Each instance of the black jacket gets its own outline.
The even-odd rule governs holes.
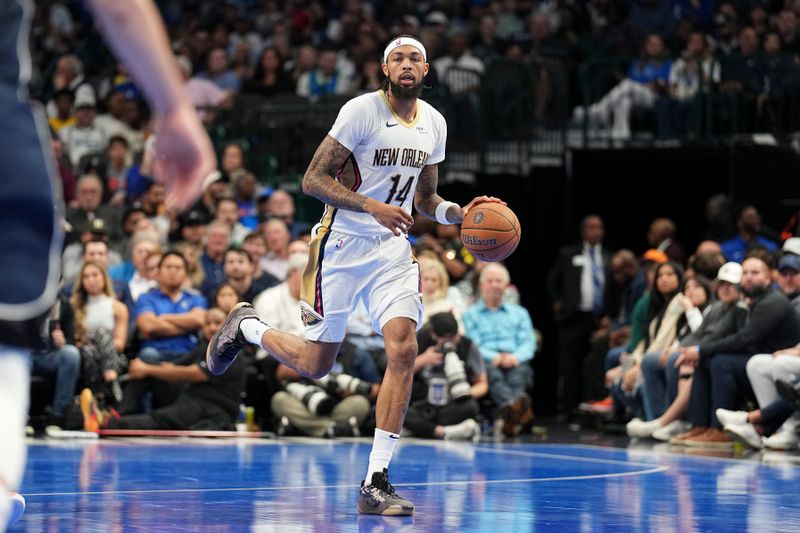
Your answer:
[[[573,256],[583,256],[583,242],[577,244],[565,246],[560,249],[555,263],[552,268],[548,277],[547,284],[548,292],[552,302],[560,302],[560,311],[556,318],[560,320],[568,318],[580,309],[581,297],[581,279],[583,266],[573,264]],[[610,258],[609,252],[603,247],[602,254],[606,283],[610,280],[608,265]]]
[[[771,353],[777,350],[796,345],[800,340],[800,323],[789,301],[783,293],[773,287],[769,287],[765,293],[750,305],[749,312],[741,327],[736,328],[735,332],[721,338],[703,341],[700,345],[700,357],[707,357],[722,353],[752,355],[762,353]]]

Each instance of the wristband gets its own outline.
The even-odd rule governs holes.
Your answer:
[[[460,209],[459,205],[453,202],[445,201],[441,201],[437,206],[435,210],[435,218],[438,223],[445,225],[449,225],[454,223],[448,221],[446,217],[447,210],[452,206]]]

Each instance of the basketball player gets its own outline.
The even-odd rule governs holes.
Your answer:
[[[305,324],[307,340],[279,331],[260,321],[250,305],[242,302],[232,311],[208,348],[207,365],[213,374],[223,373],[245,343],[257,344],[304,376],[318,378],[330,372],[344,337],[347,318],[359,301],[363,301],[375,328],[384,338],[388,364],[377,403],[377,426],[367,472],[359,495],[358,510],[365,514],[411,515],[415,505],[397,495],[388,480],[388,466],[396,446],[410,397],[414,363],[417,353],[416,330],[422,318],[419,271],[405,234],[413,223],[411,199],[419,212],[443,224],[458,224],[473,204],[501,201],[482,195],[463,208],[437,195],[438,165],[445,157],[446,124],[442,116],[431,106],[418,98],[429,67],[424,47],[414,38],[403,36],[392,41],[384,51],[382,69],[387,78],[381,90],[352,99],[343,106],[336,121],[315,154],[303,179],[303,190],[327,204],[322,219],[312,232],[311,253],[302,281],[301,312]]]
[[[13,501],[15,517],[25,505],[15,494],[23,474],[25,459],[24,430],[28,406],[29,352],[40,340],[39,329],[56,296],[62,243],[60,199],[54,194],[54,162],[50,151],[47,124],[42,113],[29,105],[28,84],[31,73],[31,61],[27,46],[34,5],[33,0],[5,0],[0,3],[0,177],[0,227],[3,231],[0,249],[0,458],[0,531],[7,527]],[[160,17],[151,0],[89,0],[97,21],[113,49],[133,74],[158,116],[155,171],[156,177],[169,182],[171,206],[181,209],[191,204],[200,193],[203,181],[215,168],[216,162],[210,142],[186,96],[177,65],[170,50]]]

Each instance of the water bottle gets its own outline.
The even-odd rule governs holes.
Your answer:
[[[428,393],[428,402],[433,405],[438,406],[442,406],[447,403],[448,395],[448,383],[445,377],[435,376],[430,378]]]

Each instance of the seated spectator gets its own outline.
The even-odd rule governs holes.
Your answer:
[[[57,133],[51,131],[50,143],[52,148],[57,171],[59,176],[63,194],[63,199],[66,205],[72,205],[75,199],[76,177],[70,162],[64,151],[63,143]]]
[[[228,57],[225,49],[217,47],[210,50],[207,57],[206,69],[197,74],[197,78],[209,80],[222,90],[228,93],[235,94],[239,92],[241,82],[234,72],[228,68]]]
[[[304,270],[308,262],[308,253],[294,253],[289,256],[287,276],[282,283],[263,289],[256,294],[252,300],[247,300],[254,303],[255,310],[259,317],[273,327],[302,337],[304,333],[304,326],[300,309],[300,297],[301,281]]]
[[[296,220],[296,211],[294,199],[289,193],[280,189],[275,189],[269,196],[266,205],[266,218],[277,218],[283,221],[287,226],[293,240],[299,239],[304,235],[309,233],[311,228],[307,223]]]
[[[586,109],[581,107],[575,108],[574,121],[581,122],[587,118],[593,123],[603,126],[611,125],[610,133],[612,138],[625,141],[631,137],[630,120],[631,111],[634,107],[649,109],[653,107],[659,94],[667,87],[671,62],[666,57],[666,51],[661,36],[652,33],[645,41],[642,58],[633,61],[628,70],[627,77],[596,103]]]
[[[242,299],[235,287],[228,281],[223,281],[212,294],[209,300],[210,304],[213,306],[223,310],[227,315]]]
[[[275,277],[264,272],[260,265],[262,258],[266,255],[267,249],[266,241],[263,235],[260,231],[254,231],[246,235],[242,243],[242,247],[250,255],[253,268],[253,278],[257,279],[263,276]]]
[[[676,228],[675,224],[671,219],[662,217],[654,220],[650,225],[647,234],[647,240],[650,247],[661,251],[665,253],[669,259],[681,265],[685,265],[686,255],[680,243],[675,240]]]
[[[97,218],[105,221],[105,228],[111,242],[117,241],[121,236],[120,214],[118,209],[103,203],[103,182],[96,174],[82,174],[78,180],[76,186],[76,200],[75,205],[68,208],[66,212],[66,219],[70,227],[67,232],[67,243],[78,240],[78,233],[87,227],[88,223]]]
[[[448,298],[449,278],[444,266],[439,260],[428,257],[420,257],[419,261],[420,277],[424,309],[422,326],[427,324],[431,316],[443,312],[452,313],[458,322],[460,332],[463,332],[463,324],[460,319],[462,311]]]
[[[715,279],[720,269],[726,262],[724,255],[718,251],[716,252],[700,252],[693,255],[688,258],[686,274],[687,279],[696,275],[700,275],[708,279]],[[719,249],[719,244],[715,243],[717,249]]]
[[[291,240],[291,236],[285,223],[279,219],[269,219],[263,224],[262,231],[267,244],[268,252],[262,257],[260,266],[263,270],[278,279],[285,279],[288,268],[289,245]]]
[[[141,348],[138,356],[145,362],[156,364],[163,361],[173,361],[191,351],[196,342],[195,332],[203,325],[207,306],[205,298],[196,292],[183,289],[186,276],[186,260],[178,252],[170,251],[164,254],[159,263],[157,277],[158,287],[140,296],[135,306],[134,317],[138,333],[141,339]]]
[[[233,172],[231,177],[234,187],[235,200],[237,204],[238,212],[238,221],[247,229],[248,233],[256,229],[259,223],[257,211],[256,200],[259,193],[259,186],[254,175],[243,168]]]
[[[228,225],[230,229],[230,243],[235,246],[239,246],[243,241],[244,237],[251,231],[239,221],[239,211],[237,202],[232,198],[222,198],[217,203],[215,217],[214,221],[219,221]]]
[[[700,275],[686,280],[683,294],[676,296],[684,311],[676,326],[677,331],[673,342],[661,352],[650,352],[645,354],[641,363],[641,370],[643,381],[641,390],[646,422],[636,417],[625,426],[629,437],[650,437],[654,431],[687,414],[690,388],[691,367],[677,369],[674,364],[678,356],[678,348],[688,342],[696,343],[700,335],[706,333],[702,326],[705,321],[705,311],[712,296],[709,281]],[[672,436],[688,430],[688,425],[682,422],[671,429]],[[677,416],[664,415],[673,406]],[[728,291],[723,291],[727,297]]]
[[[187,260],[187,282],[186,287],[199,291],[204,279],[204,272],[200,263],[201,248],[190,242],[184,241],[176,244],[175,249]]]
[[[735,410],[740,400],[753,396],[749,382],[745,379],[748,360],[756,353],[771,353],[787,346],[794,346],[800,339],[800,324],[787,298],[779,291],[772,287],[768,266],[762,259],[750,258],[743,262],[741,289],[750,310],[739,314],[734,332],[720,339],[705,340],[698,345],[681,349],[676,365],[691,364],[696,366],[692,386],[690,405],[690,421],[693,429],[673,438],[671,442],[701,447],[728,448],[732,446],[732,441],[720,428],[719,420],[714,416],[717,409]]]
[[[450,38],[448,44],[447,55],[433,61],[432,66],[436,71],[438,80],[449,88],[450,92],[455,94],[475,91],[480,88],[481,76],[485,69],[483,62],[472,54],[468,48],[468,43],[466,35],[460,32],[456,32]],[[474,72],[475,76],[466,77],[450,70],[454,68]]]
[[[759,53],[759,39],[753,27],[744,27],[739,31],[738,48],[735,52],[722,59],[719,92],[720,106],[725,129],[727,133],[736,133],[752,131],[755,121],[755,98],[762,92],[764,87],[763,70]]]
[[[446,312],[431,315],[429,329],[421,333],[419,341],[419,354],[415,360],[414,379],[411,399],[404,425],[415,437],[451,440],[476,440],[480,438],[480,427],[475,419],[479,412],[478,401],[487,394],[489,386],[484,362],[477,344],[459,334],[457,321],[451,313]]]
[[[63,297],[59,297],[42,326],[42,338],[45,348],[33,352],[31,372],[33,376],[45,375],[55,377],[53,400],[49,415],[48,425],[53,426],[64,427],[66,411],[68,407],[73,401],[75,394],[75,389],[80,376],[81,360],[80,351],[74,344],[73,314],[70,305]]]
[[[59,133],[62,128],[69,126],[74,126],[76,122],[74,114],[73,106],[75,95],[69,88],[63,88],[56,91],[53,95],[52,103],[53,101],[56,114],[48,118],[48,124],[54,133]]]
[[[685,49],[679,58],[672,63],[669,74],[668,97],[656,102],[659,135],[668,138],[682,137],[689,134],[696,137],[703,134],[703,121],[710,121],[709,117],[702,117],[703,109],[710,105],[710,94],[720,81],[720,64],[707,45],[703,32],[695,31],[689,35]]]
[[[204,246],[207,220],[201,211],[193,209],[178,219],[179,225],[179,240],[192,244],[201,250]]]
[[[109,267],[109,256],[110,252],[107,243],[103,240],[90,240],[83,245],[82,266],[88,262],[95,262],[106,272]],[[130,295],[128,287],[126,283],[120,280],[111,280],[111,287],[114,295],[120,302],[126,302],[130,300]],[[76,283],[74,279],[63,285],[62,293],[68,298],[72,296],[73,290]],[[72,277],[77,279],[77,276]]]
[[[200,290],[204,294],[209,294],[225,279],[224,264],[224,257],[225,251],[230,247],[230,227],[227,223],[220,221],[212,221],[208,226],[206,230],[206,241],[203,254],[201,256],[200,260],[204,273],[204,280]]]
[[[277,94],[285,93],[293,91],[293,85],[289,76],[284,69],[283,60],[277,48],[273,47],[265,47],[261,52],[252,76],[245,82],[242,92],[256,94],[268,98]]]
[[[109,275],[115,280],[119,280],[127,283],[132,303],[136,302],[140,295],[153,288],[152,280],[147,270],[147,259],[150,254],[162,251],[157,233],[143,232],[136,232],[132,237],[130,243],[130,259],[117,266],[109,268]]]
[[[533,417],[530,397],[526,391],[531,383],[533,370],[530,363],[536,351],[536,340],[531,319],[526,309],[518,305],[503,302],[503,295],[510,282],[510,277],[506,268],[498,263],[488,263],[481,272],[479,284],[481,299],[464,312],[463,318],[466,335],[478,345],[487,367],[491,396],[498,409],[496,423],[502,424],[503,433],[509,436],[517,435],[523,426],[531,422]]]
[[[74,106],[75,110],[75,124],[64,127],[58,132],[64,144],[65,151],[68,155],[73,166],[77,168],[82,157],[94,153],[103,153],[108,143],[108,135],[100,126],[95,123],[96,101],[92,87],[88,84],[84,84],[76,90]]]
[[[731,239],[721,243],[722,251],[728,261],[732,261],[742,263],[746,256],[749,250],[758,247],[771,251],[777,250],[777,243],[762,235],[764,232],[760,213],[754,206],[748,205],[740,209],[736,218],[737,235]]]
[[[230,179],[237,171],[246,170],[245,165],[245,157],[244,150],[241,144],[234,142],[230,142],[225,144],[222,150],[222,156],[220,162],[220,170]],[[216,198],[217,203],[221,198]]]
[[[116,251],[109,250],[107,225],[103,219],[95,218],[87,223],[80,233],[79,241],[66,246],[62,255],[62,276],[69,285],[73,282],[82,263],[86,259],[87,253],[105,264],[107,268],[121,264],[123,259]]]
[[[278,279],[267,274],[257,279],[253,279],[253,265],[250,256],[244,249],[236,248],[230,248],[225,252],[224,259],[224,269],[226,276],[226,281],[232,285],[236,290],[240,297],[240,301],[254,302],[255,298],[265,290],[280,283]]]
[[[129,314],[127,307],[115,297],[112,291],[111,280],[106,270],[98,263],[87,261],[81,269],[70,300],[74,316],[74,326],[75,346],[80,349],[83,366],[83,381],[96,397],[102,398],[114,396],[117,401],[121,400],[118,378],[127,366],[127,360],[123,354],[127,341]]]
[[[337,64],[338,58],[336,49],[326,48],[321,50],[318,56],[315,67],[311,70],[300,75],[296,85],[296,95],[316,100],[325,95],[342,95],[349,94],[351,90],[351,78]]]
[[[130,160],[129,143],[125,137],[117,135],[110,138],[105,152],[108,162],[107,168],[108,178],[108,192],[111,196],[109,201],[110,205],[117,206],[125,205],[127,196],[127,176],[130,170]]]
[[[271,411],[282,420],[277,433],[282,436],[290,428],[295,428],[302,434],[314,437],[360,436],[359,428],[369,416],[371,405],[367,396],[370,392],[371,385],[346,374],[330,374],[319,380],[302,379],[295,371],[281,364],[276,372],[284,382],[284,390],[276,392],[271,399]]]
[[[142,389],[155,382],[166,384],[188,384],[184,387],[171,389],[172,400],[169,404],[145,414],[116,416],[107,412],[100,411],[90,395],[82,394],[81,403],[85,413],[92,413],[86,417],[86,430],[109,429],[205,430],[234,430],[239,410],[244,377],[244,362],[238,359],[222,376],[214,376],[207,370],[205,356],[209,340],[218,330],[226,316],[220,309],[213,308],[203,317],[202,338],[183,359],[170,363],[151,364],[139,359],[132,360],[129,369],[130,383]]]
[[[757,118],[756,131],[766,131],[778,133],[788,132],[797,129],[797,116],[792,107],[800,84],[795,56],[782,50],[782,43],[778,34],[771,32],[765,35],[763,42],[763,51],[761,57],[761,66],[763,70],[764,84],[764,91],[758,95],[756,112]]]
[[[196,76],[192,77],[192,64],[188,57],[182,56],[178,56],[176,59],[181,69],[186,85],[187,92],[192,103],[197,110],[201,120],[204,124],[211,124],[215,118],[215,114],[212,108],[221,107],[229,105],[234,96],[233,92],[224,90],[218,86],[212,81]]]
[[[645,327],[643,336],[633,351],[620,359],[620,365],[607,372],[606,379],[615,401],[637,414],[641,411],[640,385],[641,381],[641,370],[640,363],[646,353],[661,353],[671,345],[677,334],[677,325],[685,310],[681,293],[684,285],[684,274],[682,268],[674,262],[667,262],[658,265],[655,270],[653,286],[650,291],[649,303],[644,321]]]

